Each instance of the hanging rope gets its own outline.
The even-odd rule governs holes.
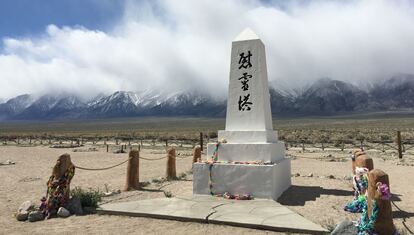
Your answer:
[[[185,156],[181,156],[179,155],[175,157],[183,159],[193,156],[191,155]]]
[[[115,165],[107,167],[101,168],[90,168],[82,167],[75,165],[74,164],[75,168],[83,170],[89,170],[93,171],[106,170],[119,166],[129,161],[132,158],[129,158],[124,161]]]
[[[75,168],[77,168],[83,170],[90,170],[94,171],[105,170],[113,168],[121,165],[129,161],[132,158],[128,158],[128,159],[122,162],[112,166],[101,168],[89,168],[77,166],[75,164]],[[152,161],[154,161],[163,159],[167,158],[167,156],[151,159],[153,158],[149,158],[141,157],[142,156],[138,157],[143,160]],[[176,156],[179,158],[183,159],[191,156]]]
[[[145,160],[152,161],[159,160],[167,158],[167,156],[162,157],[158,158],[153,158],[155,159],[149,158],[145,158],[140,156],[139,158]]]
[[[326,160],[330,159],[339,160],[349,159],[349,157],[311,157],[301,156],[290,154],[285,154],[288,156],[296,158],[310,159],[315,160]]]

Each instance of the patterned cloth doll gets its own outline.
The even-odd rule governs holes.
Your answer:
[[[356,167],[355,171],[356,173],[353,177],[354,197],[353,201],[352,201],[345,206],[344,210],[349,211],[347,212],[357,213],[362,212],[364,204],[366,204],[366,194],[368,185],[367,174],[370,171],[366,168],[364,168]]]

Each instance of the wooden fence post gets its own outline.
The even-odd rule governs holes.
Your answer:
[[[200,132],[200,143],[201,151],[203,151],[203,134],[204,133]]]
[[[193,150],[193,163],[195,163],[201,161],[201,148],[200,146],[196,146]]]
[[[401,160],[402,156],[402,151],[401,136],[401,132],[399,131],[397,131],[397,142],[398,152],[398,156]]]
[[[124,189],[125,191],[134,190],[138,190],[140,189],[139,178],[139,151],[135,150],[133,150],[129,152],[129,159],[127,169],[126,184]]]
[[[176,152],[174,148],[171,148],[167,149],[167,166],[166,173],[167,179],[171,180],[172,179],[176,179]]]
[[[106,152],[109,152],[109,145],[107,143],[106,148]]]
[[[367,199],[368,213],[368,217],[372,216],[373,203],[374,201],[378,209],[377,217],[373,225],[374,231],[379,234],[395,234],[395,228],[393,223],[392,214],[392,209],[391,205],[390,198],[384,198],[382,194],[378,192],[378,185],[385,185],[389,187],[389,178],[387,174],[383,171],[378,169],[374,169],[368,173],[368,195]]]

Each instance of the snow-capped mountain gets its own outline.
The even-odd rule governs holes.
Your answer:
[[[0,104],[0,120],[42,120],[61,119],[94,118],[126,117],[139,116],[223,116],[225,112],[225,101],[214,101],[208,95],[198,92],[185,92],[165,93],[152,90],[148,90],[142,92],[118,91],[107,96],[100,95],[93,99],[85,102],[79,97],[72,95],[45,95],[29,101],[28,97],[33,97],[28,95],[16,97],[3,104]]]
[[[344,82],[325,78],[317,81],[297,97],[295,103],[295,111],[310,114],[332,114],[344,112],[350,112],[359,110],[367,104],[368,100],[368,93],[349,83]]]
[[[408,74],[399,74],[384,82],[380,84],[374,85],[371,91],[371,95],[373,100],[375,100],[375,104],[376,108],[383,109],[389,109],[394,110],[412,108],[414,107],[414,75]]]
[[[0,105],[0,120],[36,120],[101,118],[147,116],[187,116],[224,117],[226,112],[226,100],[217,101],[205,93],[197,91],[184,91],[171,93],[154,90],[147,90],[142,92],[118,91],[109,95],[99,95],[90,100],[86,101],[75,95],[46,95],[36,98],[32,95],[23,95],[15,97]],[[294,90],[283,90],[270,87],[272,113],[276,115],[330,115],[357,112],[397,110],[409,110],[414,111],[414,75],[398,75],[382,83],[377,84],[366,90],[361,89],[349,83],[330,79],[320,79],[310,86]]]
[[[44,95],[36,99],[31,103],[26,108],[12,116],[13,119],[29,120],[32,119],[57,119],[66,117],[71,118],[75,118],[79,117],[79,111],[83,109],[86,105],[81,102],[79,98],[73,95]]]
[[[15,97],[9,100],[5,103],[0,104],[0,120],[5,119],[16,116],[17,115],[23,111],[32,104],[35,100],[33,96],[26,94]]]

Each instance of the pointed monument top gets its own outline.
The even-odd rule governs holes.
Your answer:
[[[252,40],[259,39],[259,37],[249,28],[247,28],[243,30],[234,40],[235,41],[239,41]]]

